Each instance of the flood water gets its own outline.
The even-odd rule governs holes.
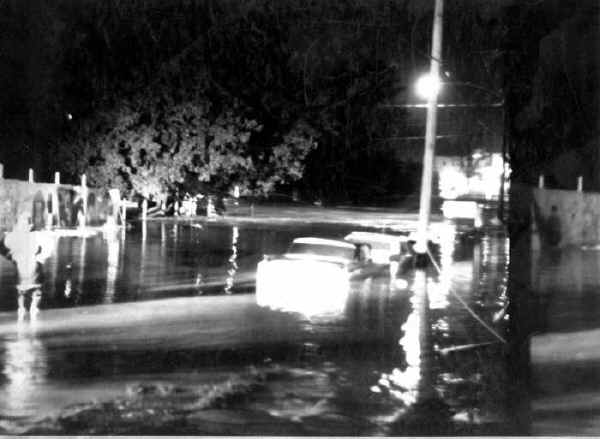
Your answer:
[[[514,313],[515,333],[522,347],[530,350],[530,357],[526,375],[521,377],[528,390],[523,396],[527,404],[521,408],[532,434],[541,435],[597,435],[600,430],[600,376],[598,372],[600,347],[597,334],[600,309],[600,247],[543,248],[532,252],[528,239],[513,239],[513,255],[519,255],[521,262],[512,264],[510,286],[514,300]],[[525,372],[525,367],[521,365],[521,372]]]
[[[127,231],[82,237],[70,236],[56,237],[54,254],[45,264],[44,293],[39,321],[16,323],[16,273],[11,263],[1,258],[0,271],[0,433],[99,434],[409,435],[414,434],[511,434],[528,432],[514,415],[513,392],[504,343],[509,318],[501,313],[506,304],[509,273],[509,238],[500,230],[489,231],[478,237],[459,233],[449,224],[439,251],[440,274],[432,270],[408,274],[405,285],[394,285],[383,279],[369,279],[348,294],[345,308],[337,314],[319,315],[318,303],[311,314],[258,307],[254,294],[255,268],[264,253],[282,253],[295,236],[341,238],[356,226],[226,224],[203,222],[152,221]]]

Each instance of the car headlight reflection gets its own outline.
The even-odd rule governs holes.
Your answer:
[[[258,305],[277,310],[292,312],[297,312],[309,317],[327,314],[343,314],[350,289],[349,277],[346,270],[338,265],[330,264],[323,264],[307,261],[261,261],[258,266],[257,273],[256,298]]]

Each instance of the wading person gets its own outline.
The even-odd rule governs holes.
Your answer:
[[[15,263],[18,276],[17,292],[18,296],[18,316],[21,321],[27,312],[26,303],[27,296],[31,297],[29,310],[32,319],[38,314],[42,293],[42,264],[50,254],[52,246],[44,232],[32,231],[29,214],[21,214],[18,218],[13,230],[5,235],[4,244],[9,253],[10,259]]]
[[[356,245],[355,250],[354,259],[350,267],[351,273],[355,276],[363,277],[367,277],[371,275],[373,271],[373,263],[371,255],[371,245],[367,243],[363,243]]]
[[[354,258],[356,262],[357,268],[362,268],[371,264],[372,264],[371,251],[371,245],[367,243],[361,243],[356,246]]]
[[[559,246],[562,238],[561,225],[561,221],[558,213],[558,209],[556,205],[552,205],[551,209],[551,213],[547,221],[546,228],[546,238],[549,245],[555,247]]]

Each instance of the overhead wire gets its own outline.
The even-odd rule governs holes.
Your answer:
[[[453,288],[449,288],[450,293],[455,297],[473,318],[477,321],[497,339],[506,345],[508,343],[506,339],[500,335],[497,331],[485,322],[482,318],[478,316],[476,312],[465,302],[463,298],[454,291]],[[434,267],[440,275],[442,270],[428,248],[427,253]]]

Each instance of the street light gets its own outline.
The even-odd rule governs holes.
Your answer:
[[[420,76],[415,85],[416,92],[419,97],[429,100],[433,97],[438,95],[442,87],[442,83],[439,77],[431,75],[430,73]]]

